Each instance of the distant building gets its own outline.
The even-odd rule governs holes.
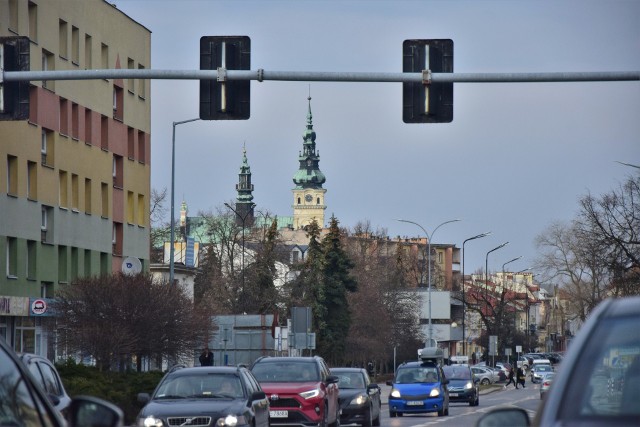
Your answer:
[[[45,354],[52,343],[47,337],[45,325],[51,314],[48,304],[60,289],[78,278],[120,271],[124,259],[129,256],[139,259],[144,270],[148,270],[150,225],[149,212],[150,192],[150,83],[146,80],[104,80],[34,81],[30,83],[29,120],[0,122],[0,159],[3,163],[0,185],[5,190],[0,198],[0,255],[5,271],[0,276],[0,339],[5,339],[18,351]],[[118,68],[143,69],[151,66],[150,31],[104,0],[65,1],[53,0],[22,1],[0,1],[0,36],[28,36],[30,40],[30,70],[77,70]]]

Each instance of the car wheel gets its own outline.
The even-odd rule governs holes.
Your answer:
[[[488,385],[490,384],[490,380],[488,378],[484,378],[481,380],[481,384],[484,385]]]
[[[372,422],[373,414],[372,405],[369,405],[368,410],[368,414],[365,418],[362,425],[364,427],[372,427]]]
[[[390,418],[395,418],[397,415],[397,413],[395,412],[390,411],[389,414]]]

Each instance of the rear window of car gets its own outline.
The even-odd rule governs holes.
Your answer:
[[[464,379],[466,380],[471,379],[471,372],[469,368],[465,366],[466,367],[458,366],[445,366],[443,369],[446,378],[450,379]]]
[[[316,363],[303,361],[298,362],[294,361],[261,361],[253,366],[251,371],[255,378],[260,382],[315,382],[320,381],[320,374]]]

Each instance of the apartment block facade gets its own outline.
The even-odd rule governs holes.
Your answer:
[[[148,270],[150,222],[150,81],[140,79],[31,81],[29,91],[29,120],[0,122],[0,204],[0,291],[0,335],[17,350],[47,355],[52,340],[47,335],[45,325],[54,319],[49,306],[57,291],[77,279],[120,271],[124,258],[133,257],[140,259],[144,270]],[[151,32],[105,0],[0,0],[0,37],[27,36],[30,42],[30,70],[142,69],[151,67]]]

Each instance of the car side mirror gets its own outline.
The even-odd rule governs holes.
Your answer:
[[[489,411],[481,417],[476,424],[476,427],[508,426],[515,427],[530,427],[530,422],[529,417],[526,411],[520,408],[500,408]]]
[[[67,415],[67,419],[69,427],[86,426],[122,427],[124,423],[124,415],[121,409],[114,405],[101,399],[89,396],[79,396],[74,398],[70,404]]]
[[[338,383],[339,381],[339,377],[334,375],[328,375],[327,378],[326,382],[327,384],[331,384]]]
[[[145,404],[149,402],[150,401],[150,397],[149,393],[138,393],[137,397],[137,401],[140,403]]]
[[[263,391],[255,391],[251,396],[251,400],[261,400],[266,399],[266,393]]]
[[[443,385],[449,384],[450,381],[448,380],[450,379],[444,378],[442,382],[442,384],[445,384]]]
[[[386,383],[386,385],[391,386],[393,385],[393,381],[391,380],[387,380]]]

